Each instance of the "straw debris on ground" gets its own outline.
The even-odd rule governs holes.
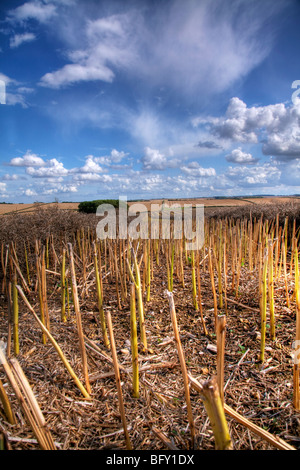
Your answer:
[[[99,313],[99,306],[93,261],[93,236],[96,218],[72,213],[62,215],[55,211],[47,219],[41,214],[26,216],[17,215],[1,221],[2,267],[5,260],[6,248],[13,240],[20,269],[29,290],[25,295],[36,313],[40,313],[40,302],[37,285],[35,239],[48,249],[49,263],[46,267],[47,305],[51,334],[80,380],[85,385],[85,375],[82,364],[82,354],[69,277],[69,300],[65,322],[61,316],[61,282],[60,265],[63,246],[73,245],[79,305],[90,388],[90,400],[85,398],[68,372],[52,343],[47,339],[43,342],[41,329],[21,297],[18,297],[19,317],[18,323],[19,343],[19,355],[14,353],[12,324],[8,320],[12,313],[4,283],[4,274],[2,269],[0,304],[0,337],[2,348],[17,360],[30,385],[57,450],[81,450],[126,449],[126,442],[120,411],[112,351],[104,342]],[[144,352],[140,339],[140,326],[137,320],[139,344],[138,362],[139,378],[139,398],[133,397],[130,315],[130,276],[122,278],[121,274],[126,271],[127,241],[116,250],[120,270],[118,278],[108,247],[105,256],[102,248],[100,269],[104,311],[111,319],[120,375],[120,381],[128,434],[132,448],[138,450],[191,449],[192,443],[183,377],[174,334],[167,295],[168,283],[165,254],[160,252],[159,265],[152,252],[153,276],[151,280],[151,294],[148,302],[145,284],[143,289],[144,318],[148,349]],[[276,335],[274,340],[270,340],[270,320],[267,316],[264,362],[260,363],[261,327],[258,264],[250,272],[247,258],[243,258],[239,268],[238,293],[232,286],[233,274],[231,260],[228,256],[226,284],[226,304],[218,305],[218,314],[226,315],[226,324],[224,354],[224,403],[259,427],[280,438],[296,449],[300,449],[300,412],[295,408],[293,400],[293,351],[292,344],[296,337],[296,313],[294,274],[288,263],[288,293],[290,302],[287,307],[286,281],[283,268],[274,283],[274,300]],[[180,273],[174,270],[172,295],[174,299],[179,335],[188,374],[200,381],[206,381],[217,374],[217,341],[215,323],[215,307],[207,254],[209,240],[201,253],[201,307],[196,310],[193,297],[191,262],[186,258],[183,263],[184,285]],[[34,450],[39,448],[39,443],[22,410],[4,369],[0,364],[0,378],[15,416],[15,424],[9,423],[0,400],[0,431],[5,437],[6,445],[15,450]],[[215,438],[200,394],[191,386],[189,391],[194,428],[194,449],[211,450],[215,448]],[[268,450],[276,447],[226,414],[233,448],[237,450]],[[30,271],[27,280],[24,240],[26,244]],[[219,298],[218,274],[217,267],[214,272],[216,290]],[[141,282],[146,278],[141,262]],[[17,272],[17,282],[23,288],[22,279]],[[66,271],[70,260],[66,254]]]

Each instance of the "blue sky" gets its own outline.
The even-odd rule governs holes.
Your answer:
[[[300,62],[299,58],[300,30],[300,2],[296,0],[103,0],[0,0],[0,201],[13,202],[58,201],[77,201],[125,196],[129,199],[235,196],[265,194],[300,194]]]

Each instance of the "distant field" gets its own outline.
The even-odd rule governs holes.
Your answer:
[[[202,204],[206,207],[235,207],[239,206],[241,207],[247,204],[259,205],[264,204],[272,204],[272,205],[288,203],[300,203],[300,197],[258,197],[256,198],[230,198],[218,199],[210,198],[188,199],[181,199],[176,200],[172,199],[169,200],[165,199],[156,199],[144,201],[140,201],[143,204],[149,209],[152,203],[161,204],[164,202],[170,205],[178,203],[182,205],[187,204]],[[49,208],[57,207],[64,210],[78,210],[78,203],[57,203],[52,203],[19,204],[0,204],[0,216],[12,212],[25,213],[29,213],[39,209],[43,209],[45,210]],[[137,201],[129,201],[128,204],[131,205],[139,201]]]
[[[32,212],[39,209],[46,209],[55,207],[59,207],[60,209],[69,210],[77,210],[78,206],[78,203],[37,203],[33,204],[0,204],[0,216],[8,213],[13,212],[25,213]]]
[[[141,201],[142,205],[143,204],[149,209],[151,204],[161,204],[164,202],[170,206],[173,204],[178,203],[182,205],[187,204],[202,204],[206,207],[235,207],[239,206],[241,207],[250,204],[256,205],[267,204],[277,205],[287,203],[300,203],[300,198],[296,197],[260,197],[256,198],[249,198],[245,199],[239,198],[227,198],[221,199],[207,198],[174,200],[174,199],[166,200],[168,199],[155,199],[147,201]],[[131,205],[136,202],[130,202],[127,204]]]

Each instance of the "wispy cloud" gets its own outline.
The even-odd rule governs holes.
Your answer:
[[[174,151],[204,154],[206,150],[215,154],[223,149],[221,131],[226,141],[226,128],[220,124],[219,135],[205,137],[195,129],[182,127],[185,112],[188,126],[189,108],[198,105],[202,100],[221,92],[243,77],[264,60],[272,47],[273,39],[272,20],[286,5],[281,1],[250,2],[247,9],[239,8],[240,2],[229,0],[226,8],[221,0],[197,2],[187,0],[184,5],[178,0],[155,5],[130,1],[125,8],[122,2],[113,5],[109,3],[96,8],[93,1],[80,2],[76,0],[54,1],[33,0],[9,12],[9,20],[21,23],[34,19],[42,24],[45,31],[54,36],[62,65],[41,75],[39,83],[43,88],[60,91],[69,88],[66,99],[61,93],[59,100],[60,106],[53,106],[49,100],[43,111],[65,128],[73,129],[74,124],[80,128],[92,126],[123,131],[142,148],[147,147],[160,149],[160,153],[167,155],[167,149],[172,147]],[[92,96],[92,91],[80,94],[77,87],[92,82],[99,82],[99,97]],[[28,106],[28,100],[24,93],[14,92],[9,97],[9,104],[20,104],[24,107]],[[22,35],[35,33],[28,32],[19,34],[21,42]],[[118,88],[122,82],[123,94]],[[73,99],[72,89],[77,98]],[[249,134],[244,138],[249,141]]]
[[[57,71],[50,73],[45,74],[41,79],[40,85],[52,88],[59,88],[68,85],[84,81],[93,81],[98,80],[107,82],[111,82],[113,80],[114,74],[109,68],[102,64],[94,65],[90,62],[89,64],[85,63],[73,64],[67,64],[61,69]]]
[[[147,50],[146,59],[141,62],[139,69],[153,83],[160,85],[168,83],[177,90],[191,96],[195,99],[199,90],[211,94],[225,90],[229,86],[236,80],[244,76],[267,56],[272,43],[272,32],[267,26],[267,21],[283,7],[283,2],[277,2],[276,7],[273,2],[267,1],[259,4],[255,2],[249,2],[246,9],[239,8],[240,2],[227,1],[203,2],[186,1],[183,9],[181,0],[168,3],[165,9],[159,5],[159,13],[160,17],[153,28],[146,27],[144,36],[143,47]],[[259,40],[261,34],[266,34],[263,46]]]
[[[0,80],[5,83],[5,105],[12,106],[19,105],[23,108],[27,108],[28,106],[27,98],[28,94],[33,92],[35,90],[31,87],[23,86],[19,81],[15,79],[4,74],[0,73]]]
[[[21,44],[30,42],[35,40],[36,38],[35,34],[30,32],[26,32],[21,34],[16,34],[12,37],[10,39],[10,47],[12,48],[16,48],[20,46]]]
[[[239,8],[239,2],[229,1],[225,5],[219,0],[212,2],[197,2],[186,0],[183,10],[181,1],[175,0],[147,8],[143,2],[139,11],[130,1],[126,12],[115,14],[106,14],[94,19],[87,16],[81,18],[81,45],[78,49],[78,39],[69,35],[66,45],[69,62],[59,69],[45,74],[41,79],[41,85],[57,88],[89,80],[112,82],[120,71],[126,71],[127,76],[138,78],[150,88],[168,85],[179,92],[193,96],[199,92],[214,93],[223,91],[235,81],[244,76],[266,57],[272,45],[273,35],[269,20],[286,6],[283,1],[274,2],[266,0],[262,3],[250,2],[246,9]],[[56,6],[52,4],[42,5],[35,2],[29,2],[26,9],[14,10],[14,15],[22,18],[34,14],[38,17],[44,13],[46,18],[56,13]],[[68,11],[69,30],[73,30],[70,23],[79,24],[77,13],[82,15],[82,9]],[[259,41],[263,33],[265,42]]]
[[[240,7],[240,2],[229,0],[225,7],[222,0],[197,2],[187,0],[183,8],[180,0],[150,6],[145,2],[139,3],[140,9],[135,2],[130,2],[124,7],[106,4],[106,8],[84,10],[81,2],[76,2],[77,8],[60,8],[58,2],[46,2],[54,7],[51,14],[58,14],[55,31],[50,21],[49,29],[60,43],[61,58],[65,63],[59,68],[51,70],[41,76],[39,84],[45,89],[49,88],[60,91],[67,87],[69,94],[66,100],[60,95],[60,106],[55,109],[50,103],[47,107],[49,115],[65,128],[93,126],[103,129],[110,128],[124,132],[141,147],[157,148],[165,156],[167,147],[183,151],[187,147],[189,154],[222,151],[232,122],[216,123],[214,136],[201,134],[197,128],[188,128],[190,108],[195,109],[203,100],[222,92],[246,75],[265,59],[271,49],[273,41],[272,19],[286,7],[283,1],[250,2],[246,9]],[[101,96],[87,98],[88,94],[76,93],[77,87],[91,82],[99,82]],[[234,130],[242,143],[242,134],[235,125]],[[250,134],[245,131],[245,141],[249,142]],[[70,99],[73,90],[77,100]],[[186,129],[182,125],[186,113]],[[256,134],[254,130],[251,137],[256,141]],[[147,166],[147,155],[143,158]],[[80,28],[80,42],[77,33]],[[123,94],[119,87],[122,82]],[[89,7],[94,4],[88,0]],[[162,161],[158,166],[165,166]]]
[[[12,22],[17,22],[21,23],[32,19],[36,20],[41,23],[45,23],[55,15],[56,15],[56,6],[52,3],[45,2],[37,0],[32,1],[28,1],[14,9],[11,9],[8,13],[8,20]]]
[[[85,81],[97,81],[112,82],[115,77],[114,69],[118,70],[129,67],[134,61],[135,53],[133,44],[131,44],[132,31],[133,23],[132,25],[128,14],[121,14],[95,20],[83,19],[83,40],[81,49],[69,51],[68,56],[71,62],[67,64],[60,69],[46,74],[41,79],[40,84],[47,87],[58,88]]]

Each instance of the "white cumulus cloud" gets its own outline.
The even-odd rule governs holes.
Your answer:
[[[179,164],[179,160],[172,158],[173,159],[168,159],[165,154],[161,153],[158,149],[153,149],[147,146],[144,150],[144,155],[141,159],[143,166],[144,170],[163,170],[167,168],[176,168]]]
[[[30,151],[27,151],[25,155],[22,157],[16,157],[10,160],[9,164],[10,166],[23,167],[41,167],[45,165],[46,163],[42,158],[35,154]]]
[[[216,176],[216,172],[214,168],[210,167],[211,168],[204,168],[199,165],[198,162],[190,162],[188,165],[181,167],[181,170],[186,174],[193,177],[203,177],[207,176],[208,177],[212,176]]]
[[[63,163],[58,161],[57,159],[53,158],[48,161],[44,166],[37,168],[32,167],[34,166],[28,166],[26,169],[26,173],[31,176],[33,177],[40,178],[47,178],[65,176],[69,174],[69,170],[64,167]]]
[[[25,195],[28,196],[33,196],[37,195],[37,192],[34,190],[30,189],[26,189],[24,192]]]
[[[105,175],[98,175],[100,174],[89,172],[91,173],[88,173],[76,174],[73,179],[78,182],[112,182],[113,180],[113,178],[109,175],[103,174]]]
[[[239,146],[239,148],[232,150],[230,154],[226,155],[226,160],[229,162],[240,164],[252,164],[256,163],[259,159],[254,158],[252,154],[250,153],[243,152],[241,148]]]
[[[237,97],[233,97],[230,101],[225,116],[217,117],[210,117],[206,118],[202,117],[194,118],[192,122],[195,127],[200,126],[209,126],[211,134],[219,141],[223,142],[225,141],[255,144],[261,144],[263,155],[274,156],[279,160],[289,160],[300,157],[300,99],[296,99],[294,104],[288,105],[284,103],[271,104],[273,105],[247,107],[246,103]],[[231,160],[237,157],[237,152],[230,156]]]
[[[96,158],[92,155],[90,155],[86,157],[86,161],[84,166],[80,168],[80,171],[84,173],[101,173],[103,172],[103,168],[97,163],[97,158]]]
[[[237,186],[245,188],[251,186],[257,186],[259,187],[264,186],[268,187],[274,185],[280,181],[281,174],[281,170],[277,166],[272,163],[266,163],[262,165],[251,166],[247,166],[229,167],[225,174],[229,179],[232,182]]]

